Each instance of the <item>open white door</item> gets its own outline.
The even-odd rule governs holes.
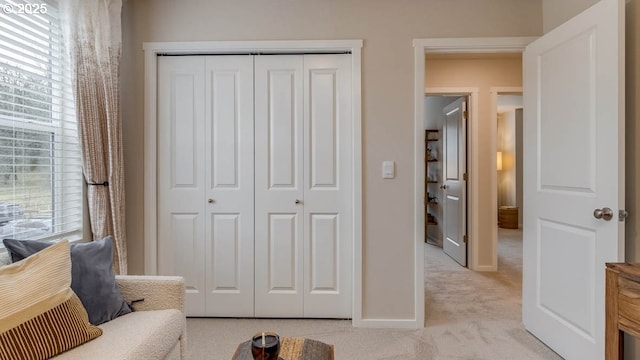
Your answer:
[[[466,233],[466,183],[464,179],[466,168],[466,99],[462,97],[444,108],[443,143],[443,210],[444,214],[443,221],[443,251],[462,266],[467,266],[467,244],[464,237]]]
[[[529,45],[524,54],[524,215],[523,274],[523,320],[526,328],[564,358],[586,360],[604,358],[605,276],[605,263],[624,260],[624,223],[618,221],[618,211],[624,209],[624,7],[623,0],[604,0]],[[595,209],[611,209],[612,219],[594,218]]]

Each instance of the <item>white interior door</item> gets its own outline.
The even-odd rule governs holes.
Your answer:
[[[618,209],[624,209],[624,44],[623,35],[624,3],[620,0],[603,0],[581,14],[555,29],[528,46],[524,54],[524,198],[523,320],[527,329],[566,359],[600,359],[604,358],[605,276],[605,262],[623,261],[624,257],[624,223],[618,221]],[[594,218],[594,209],[612,209],[613,217],[610,221]]]
[[[304,204],[304,317],[351,317],[351,296],[352,222],[351,218],[352,200],[351,195],[352,149],[350,145],[351,133],[351,57],[347,55],[304,55]]]
[[[443,214],[443,251],[461,265],[467,267],[467,244],[464,237],[466,233],[466,184],[464,177],[466,170],[466,121],[465,117],[466,105],[465,97],[461,97],[444,108],[443,141]]]
[[[206,140],[204,158],[206,202],[205,207],[205,245],[206,315],[211,316],[253,316],[254,264],[254,203],[253,90],[253,58],[249,56],[207,56],[205,64],[205,117],[204,132]]]
[[[259,56],[255,58],[255,239],[255,317],[302,317],[303,311],[303,165],[303,56],[269,56]]]
[[[186,290],[186,311],[188,316],[253,316],[253,128],[253,59],[249,56],[227,56],[221,57],[181,56],[177,57],[159,57],[158,62],[158,177],[158,274],[185,276]]]
[[[204,159],[205,155],[204,120],[205,112],[204,57],[190,56],[188,57],[158,57],[158,143],[162,145],[158,147],[158,267],[157,271],[159,275],[180,275],[184,277],[186,290],[185,305],[189,316],[206,316],[205,256],[205,216],[206,193]]]

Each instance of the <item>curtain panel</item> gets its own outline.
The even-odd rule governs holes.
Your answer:
[[[60,9],[66,49],[70,56],[72,82],[75,97],[79,140],[82,154],[83,172],[88,188],[87,198],[93,239],[100,239],[108,235],[113,236],[115,245],[114,258],[114,270],[119,274],[127,274],[127,265],[125,221],[124,163],[120,112],[119,77],[122,42],[121,37],[121,22],[122,0],[59,0]]]

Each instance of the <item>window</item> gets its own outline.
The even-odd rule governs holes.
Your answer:
[[[68,68],[69,64],[63,50],[59,17],[55,0],[33,3],[27,1],[12,0],[1,2],[3,13],[0,16],[0,110],[0,238],[28,239],[61,237],[82,233],[83,194],[81,161],[78,142],[74,103]]]

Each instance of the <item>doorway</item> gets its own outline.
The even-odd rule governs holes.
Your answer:
[[[521,89],[515,89],[493,88],[492,93],[492,104],[496,103],[497,129],[496,144],[497,150],[496,155],[497,193],[496,204],[498,211],[496,246],[498,250],[498,273],[505,274],[509,284],[515,284],[521,289],[523,280],[522,275],[523,259],[522,255],[523,237],[522,227],[523,203],[523,101]],[[521,292],[518,296],[518,302],[523,301]]]
[[[497,196],[496,200],[498,208],[498,227],[504,229],[517,229],[522,228],[523,192],[523,153],[522,149],[523,135],[523,104],[522,93],[509,93],[494,91],[497,98],[497,133],[496,140],[497,150],[496,154],[497,174]]]
[[[424,187],[425,164],[423,160],[425,139],[424,130],[424,113],[425,75],[428,70],[425,66],[426,61],[425,54],[485,53],[522,53],[527,45],[536,38],[530,37],[518,38],[484,38],[462,39],[422,39],[414,41],[415,105],[415,140],[415,206],[416,220],[415,239],[416,321],[418,326],[424,327],[425,304],[424,281],[424,247],[425,237],[424,226],[425,212],[423,200],[426,194]],[[478,152],[474,150],[480,140],[480,135],[478,127],[470,126],[468,137],[469,149],[468,166],[469,178],[468,197],[469,210],[468,229],[469,238],[468,255],[468,265],[471,270],[496,270],[490,266],[486,267],[479,263],[479,241],[475,241],[474,234],[479,234],[479,226],[478,219],[473,215],[479,213],[480,192],[478,171],[480,166]],[[472,95],[479,90],[473,87],[465,91],[472,94],[470,102],[470,121],[477,117],[478,97]],[[497,224],[497,211],[491,211],[489,216],[492,224]],[[493,146],[493,153],[495,153],[495,130],[491,132],[489,141]],[[489,199],[496,199],[495,186],[489,187]],[[495,173],[496,165],[495,156],[489,162],[488,166]],[[496,129],[495,117],[493,123],[489,125],[491,129]],[[494,246],[493,251],[497,261],[497,253]],[[493,185],[497,179],[493,175]],[[483,240],[491,242],[491,238]]]
[[[436,93],[451,94],[469,94],[471,101],[469,108],[469,142],[468,177],[467,181],[469,189],[469,216],[468,225],[469,267],[475,271],[497,271],[497,245],[493,240],[496,236],[497,212],[492,206],[495,202],[496,191],[491,188],[497,179],[495,172],[495,155],[496,129],[497,124],[496,111],[497,104],[491,101],[497,90],[520,90],[522,85],[522,61],[520,53],[505,53],[497,54],[491,53],[431,54],[427,53],[425,61],[426,72],[425,76],[426,92],[430,94]],[[464,88],[472,84],[473,88]],[[479,210],[473,211],[474,206]]]
[[[624,2],[611,0],[600,2],[540,37],[525,47],[523,73],[525,87],[524,162],[524,192],[527,202],[524,224],[522,320],[529,331],[565,358],[597,359],[605,352],[603,319],[605,312],[604,263],[621,261],[624,257],[624,218],[624,112],[624,41]],[[514,45],[514,39],[470,39],[415,40],[416,78],[416,102],[424,80],[423,57],[430,47],[448,52],[493,48],[495,52]],[[620,210],[620,221],[608,223],[601,213],[613,209]],[[487,151],[489,170],[495,172],[496,154]],[[495,122],[491,128],[492,145],[495,145]],[[472,179],[478,166],[472,163]],[[477,196],[472,185],[472,201]],[[472,251],[472,261],[480,258]],[[495,192],[496,182],[488,190]],[[416,115],[422,115],[420,110],[416,105]],[[494,221],[487,226],[495,229]],[[477,220],[472,228],[477,229]]]
[[[425,208],[426,214],[425,241],[430,244],[443,249],[446,254],[462,266],[466,268],[468,255],[467,250],[467,140],[469,101],[470,94],[451,89],[447,92],[435,94],[428,91],[425,97],[425,162],[426,166],[425,175]]]

